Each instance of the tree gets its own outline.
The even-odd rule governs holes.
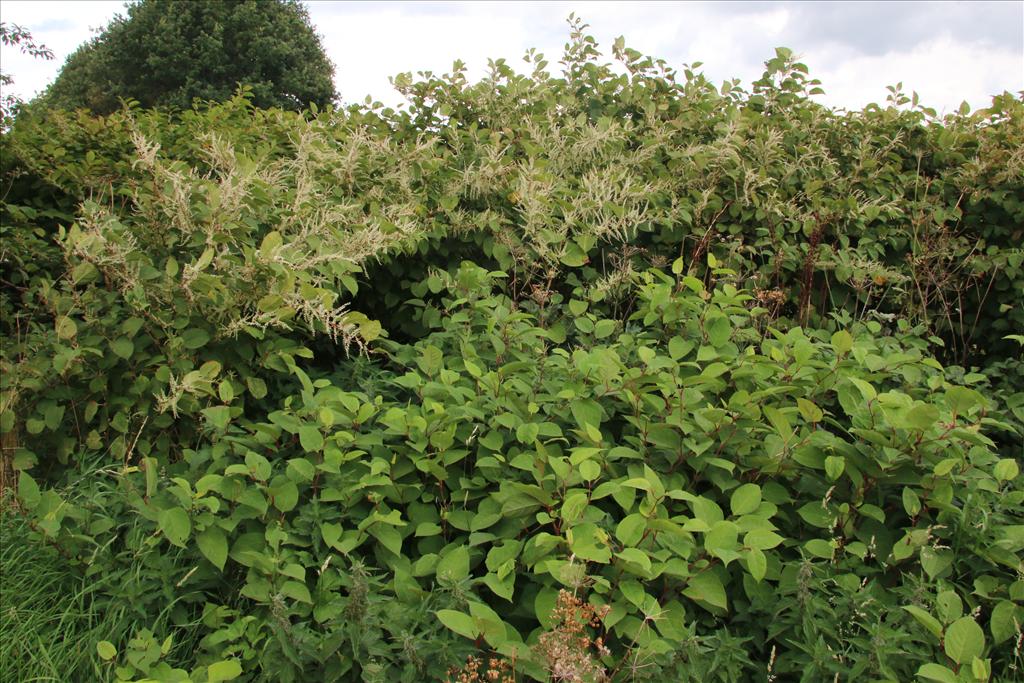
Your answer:
[[[0,22],[0,43],[10,46],[17,46],[24,53],[40,59],[52,60],[54,56],[52,50],[41,44],[37,44],[29,31],[17,25]],[[0,99],[0,121],[5,121],[13,108],[20,103],[20,99],[6,92]],[[13,84],[13,78],[8,74],[0,71],[0,87],[5,89]]]
[[[295,0],[224,0],[220,1],[138,0],[128,7],[127,16],[117,15],[101,34],[72,54],[42,99],[50,106],[65,108],[86,108],[103,115],[120,108],[122,99],[135,99],[144,107],[190,108],[194,98],[222,101],[231,97],[240,85],[250,86],[256,107],[300,110],[312,103],[322,107],[338,98],[332,82],[333,68],[302,4]]]

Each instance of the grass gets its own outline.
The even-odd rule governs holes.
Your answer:
[[[25,521],[6,504],[0,504],[0,671],[5,681],[25,682],[84,680],[99,673],[95,668],[95,642],[100,621],[94,608],[91,591],[56,551],[36,539]]]

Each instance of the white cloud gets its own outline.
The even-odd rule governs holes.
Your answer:
[[[15,47],[3,46],[0,50],[0,68],[15,78],[10,93],[25,99],[35,96],[53,81],[69,55],[94,35],[91,29],[103,29],[114,16],[124,9],[124,1],[80,0],[55,0],[44,2],[7,1],[0,2],[0,16],[5,23],[18,25],[30,31],[35,42],[43,44],[53,50],[55,59],[48,61],[23,54]]]
[[[955,111],[964,100],[974,109],[989,106],[992,96],[1007,90],[1014,92],[1024,89],[1024,57],[1019,52],[982,43],[958,42],[946,33],[920,43],[907,51],[893,51],[877,56],[847,54],[847,50],[827,47],[806,53],[805,58],[812,64],[822,64],[821,68],[811,70],[823,81],[828,94],[827,103],[852,109],[859,108],[869,101],[883,102],[888,94],[884,87],[902,82],[905,93],[917,92],[923,105],[934,107],[939,113]]]
[[[825,104],[853,108],[885,100],[885,87],[902,80],[907,91],[918,90],[925,105],[952,111],[965,99],[975,108],[987,105],[992,94],[1024,90],[1024,27],[1007,27],[1017,16],[1012,3],[1000,5],[941,3],[830,3],[594,2],[358,3],[321,1],[308,3],[310,15],[336,68],[336,83],[345,101],[358,101],[368,94],[391,105],[400,101],[387,79],[399,72],[429,70],[439,74],[449,71],[456,58],[465,61],[472,79],[484,74],[488,58],[504,58],[517,70],[527,69],[521,58],[527,48],[536,47],[556,70],[568,32],[565,21],[571,11],[584,18],[610,61],[612,39],[623,34],[629,46],[678,66],[700,60],[708,77],[717,82],[738,76],[746,86],[761,76],[763,61],[773,56],[775,46],[790,46],[809,65],[812,76],[823,80]],[[3,70],[15,76],[15,92],[26,98],[43,89],[55,77],[66,56],[91,36],[89,27],[103,27],[123,6],[123,2],[32,2],[2,0],[0,8],[4,21],[23,25],[55,51],[57,59],[45,63],[3,48]],[[886,34],[875,42],[873,26]]]

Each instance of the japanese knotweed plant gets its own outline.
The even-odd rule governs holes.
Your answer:
[[[141,548],[163,548],[177,558],[157,580],[188,591],[209,632],[196,655],[199,663],[237,659],[254,680],[375,679],[375,671],[419,681],[436,663],[439,677],[478,647],[512,660],[521,675],[542,679],[550,667],[543,644],[561,590],[584,595],[602,615],[596,666],[616,680],[738,680],[767,674],[809,681],[849,676],[859,680],[1012,680],[1021,665],[1021,480],[1017,461],[999,456],[989,434],[1008,427],[990,417],[993,403],[975,390],[948,381],[943,367],[914,344],[881,333],[877,323],[831,332],[795,327],[785,332],[759,323],[768,311],[728,282],[709,290],[693,276],[650,270],[636,275],[637,309],[627,321],[602,318],[583,299],[550,300],[540,319],[492,288],[497,274],[466,263],[440,280],[445,313],[437,330],[415,344],[384,343],[396,393],[387,399],[293,369],[300,388],[263,415],[232,414],[208,421],[195,445],[167,463],[150,456],[111,469],[127,509],[68,503],[22,474],[22,502],[51,538],[101,567],[114,518],[133,510],[144,534],[131,540]],[[365,638],[375,603],[393,607],[373,649]]]

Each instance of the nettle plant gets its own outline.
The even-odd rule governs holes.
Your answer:
[[[1019,622],[1024,615],[1018,463],[999,456],[986,433],[1001,427],[981,393],[949,382],[921,344],[882,334],[877,323],[829,333],[799,328],[779,332],[753,298],[730,284],[731,270],[717,269],[724,282],[710,290],[694,277],[649,270],[637,275],[637,310],[625,321],[589,313],[589,301],[572,298],[529,312],[493,289],[495,274],[467,263],[451,274],[437,273],[446,314],[437,329],[416,344],[383,343],[393,372],[394,397],[385,399],[293,367],[300,389],[262,417],[209,414],[199,444],[171,463],[146,456],[111,470],[124,509],[36,493],[32,479],[22,473],[22,499],[51,535],[101,573],[114,558],[93,551],[114,542],[165,560],[152,585],[175,586],[184,614],[201,615],[199,662],[234,661],[269,680],[423,678],[462,660],[475,646],[504,656],[521,674],[542,679],[562,664],[545,655],[545,632],[557,631],[560,592],[581,596],[601,614],[592,636],[602,644],[588,660],[589,679],[728,680],[766,674],[812,680],[848,675],[875,680],[982,680],[1012,677],[1021,663]],[[131,510],[137,532],[127,535],[116,528]]]

